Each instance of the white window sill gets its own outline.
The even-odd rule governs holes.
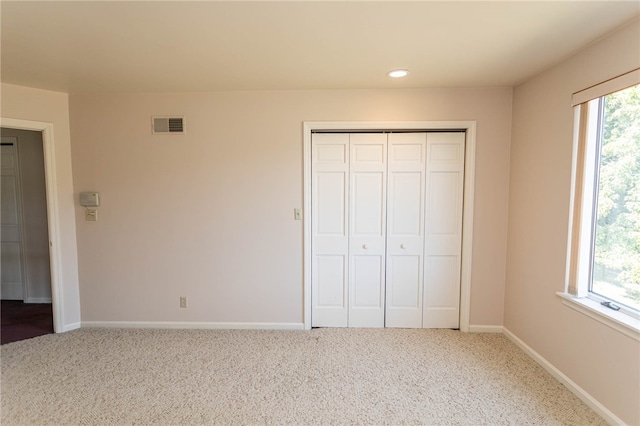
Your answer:
[[[558,292],[557,294],[562,300],[563,304],[594,319],[640,342],[640,320],[621,312],[612,310],[601,305],[597,302],[591,299],[584,297],[576,297],[568,293]]]

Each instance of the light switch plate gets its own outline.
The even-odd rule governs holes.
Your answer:
[[[88,221],[97,221],[97,209],[93,208],[86,208],[85,211],[85,220]]]
[[[302,209],[300,208],[294,208],[294,219],[297,220],[302,220]]]

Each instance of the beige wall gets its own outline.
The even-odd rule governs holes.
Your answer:
[[[100,191],[99,221],[84,222],[82,207],[76,207],[83,321],[159,321],[303,323],[302,222],[293,220],[293,208],[303,206],[303,166],[302,121],[477,120],[477,153],[473,264],[470,321],[472,325],[502,325],[505,272],[511,102],[511,88],[362,91],[288,91],[161,94],[82,94],[70,96],[75,191]],[[151,135],[150,116],[167,114],[185,115],[187,134],[182,136]],[[189,297],[189,309],[178,308],[180,295]]]
[[[22,204],[24,241],[23,242],[23,252],[25,268],[26,286],[25,303],[36,303],[51,302],[50,262],[49,255],[47,213],[42,132],[3,128],[1,132],[2,136],[15,137],[17,141],[20,175],[21,200]]]
[[[507,277],[504,326],[512,332],[628,424],[640,424],[640,343],[563,305],[555,292],[564,290],[569,211],[573,121],[572,93],[640,66],[640,25],[636,22],[592,45],[555,67],[515,88],[513,103]]]
[[[56,325],[58,332],[80,327],[80,311],[75,217],[70,144],[69,109],[69,99],[67,94],[12,85],[2,83],[0,94],[0,117],[53,124],[53,152],[56,171],[53,177],[57,190],[57,197],[53,202],[57,205],[59,214],[60,258],[59,302],[62,309],[59,317],[60,323]]]

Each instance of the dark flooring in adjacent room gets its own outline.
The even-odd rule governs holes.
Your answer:
[[[0,307],[0,336],[1,344],[4,344],[53,333],[53,323],[52,304],[27,304],[21,301],[6,300],[2,300]]]

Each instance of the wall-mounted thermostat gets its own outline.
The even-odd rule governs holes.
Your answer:
[[[80,200],[80,204],[81,206],[90,207],[95,207],[99,206],[100,202],[99,201],[99,193],[95,192],[82,192],[79,196]]]

